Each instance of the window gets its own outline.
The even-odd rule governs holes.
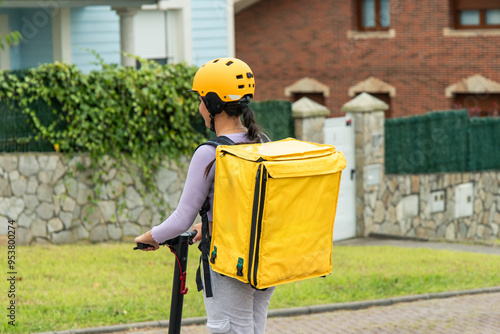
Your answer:
[[[153,61],[160,65],[165,65],[170,63],[169,60],[169,58],[149,58],[151,59],[145,58],[146,60]],[[138,60],[136,60],[136,69],[140,69],[142,67],[142,63]]]
[[[496,0],[455,0],[455,28],[460,29],[483,29],[500,28],[500,1]]]
[[[304,93],[298,92],[294,92],[292,98],[292,102],[294,102],[298,101],[301,97],[306,97],[315,102],[322,105],[325,105],[325,98],[323,93],[319,93],[311,92]]]
[[[494,117],[498,117],[500,109],[500,94],[493,94],[455,94],[453,108],[456,109],[466,109],[471,117],[485,117],[489,116]]]
[[[297,81],[290,85],[285,87],[284,92],[285,96],[291,99],[292,102],[295,102],[301,98],[306,97],[319,104],[325,105],[326,99],[329,95],[330,91],[329,87],[321,83],[314,79],[306,77]]]
[[[369,93],[369,94],[378,99],[386,103],[389,107],[389,109],[385,110],[384,113],[386,119],[394,117],[391,102],[391,98],[389,94],[390,93]],[[356,95],[356,96],[360,94],[361,93],[357,94]]]
[[[388,30],[390,26],[390,15],[389,0],[358,0],[358,26],[359,30],[368,31],[384,30]]]

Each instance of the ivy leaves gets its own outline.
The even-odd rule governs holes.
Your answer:
[[[194,130],[193,125],[198,117],[198,101],[196,95],[187,91],[190,87],[196,68],[181,64],[158,65],[141,59],[141,70],[106,64],[96,55],[103,69],[86,74],[82,73],[76,66],[62,63],[43,64],[36,68],[29,69],[24,75],[17,75],[7,72],[0,73],[0,99],[13,100],[21,112],[25,113],[37,133],[36,139],[46,139],[62,151],[71,155],[81,152],[88,153],[98,167],[97,162],[106,156],[123,165],[127,165],[126,161],[132,161],[139,167],[142,174],[148,181],[161,162],[167,158],[177,160],[183,155],[190,155],[199,143],[203,141],[206,133],[199,133]],[[40,119],[40,112],[32,106],[41,101],[48,105],[54,114],[53,121],[48,124]]]

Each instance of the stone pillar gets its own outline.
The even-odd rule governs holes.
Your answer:
[[[118,8],[113,8],[120,17],[120,34],[121,52],[122,50],[121,59],[121,65],[129,67],[135,67],[136,63],[135,59],[127,56],[123,54],[123,52],[131,54],[135,54],[134,37],[134,15],[138,12],[140,8],[130,7],[116,7]]]
[[[330,110],[321,104],[317,103],[306,97],[303,97],[292,104],[292,115],[295,120],[295,135],[296,139],[318,143],[324,143],[324,121],[326,116],[330,114]]]
[[[384,167],[385,150],[384,145],[385,136],[384,125],[384,113],[389,107],[386,103],[366,93],[362,93],[342,106],[341,111],[352,114],[353,118],[355,134],[356,188],[356,232],[358,237],[367,237],[371,231],[374,221],[383,221],[386,210],[384,208],[376,207],[376,197],[385,174]]]

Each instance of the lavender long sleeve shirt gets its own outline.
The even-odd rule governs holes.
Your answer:
[[[184,188],[178,205],[175,211],[163,222],[152,229],[152,235],[156,242],[160,243],[173,238],[185,232],[190,228],[206,198],[209,196],[211,208],[208,214],[209,221],[212,221],[213,216],[213,212],[212,208],[213,204],[214,189],[215,163],[207,177],[204,177],[206,166],[215,159],[215,147],[208,145],[203,145],[197,149],[193,155],[190,163]],[[224,135],[236,143],[248,142],[249,140],[246,133],[237,133]]]

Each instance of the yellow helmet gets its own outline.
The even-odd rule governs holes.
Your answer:
[[[209,93],[215,93],[222,102],[231,102],[238,101],[248,95],[253,98],[255,87],[255,82],[252,70],[245,62],[236,58],[219,58],[208,62],[198,69],[195,75],[193,82],[192,90],[198,93],[201,97],[205,97]]]

